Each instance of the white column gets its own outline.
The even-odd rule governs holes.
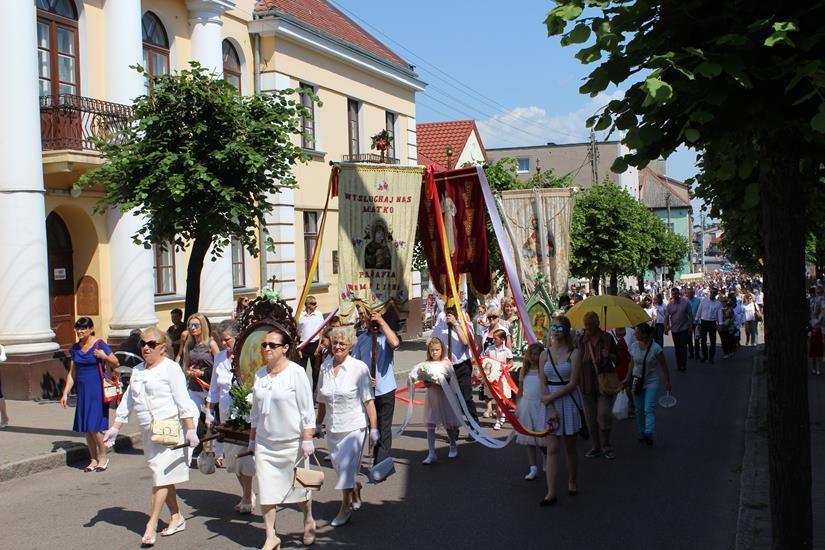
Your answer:
[[[191,52],[192,58],[210,71],[222,78],[223,68],[222,45],[222,14],[235,6],[234,0],[187,0],[186,4],[190,14],[191,44]],[[199,310],[207,315],[211,321],[219,321],[230,317],[234,307],[231,255],[231,250],[228,246],[223,252],[222,256],[213,262],[211,258],[211,249],[205,260],[201,277],[201,289]]]
[[[0,73],[15,76],[5,79],[0,92],[0,165],[0,234],[0,304],[0,341],[9,353],[28,353],[47,352],[58,348],[50,324],[50,315],[45,210],[38,91],[36,41],[36,13],[34,2],[8,2],[0,19],[0,50],[8,53],[0,57]]]
[[[124,214],[112,209],[108,216],[112,312],[109,337],[125,337],[133,328],[144,328],[158,322],[155,312],[152,252],[133,243],[132,237],[139,228],[143,226],[144,220],[130,213]],[[143,77],[129,66],[142,62],[141,0],[107,0],[104,5],[105,39],[105,78],[107,101],[130,105],[135,98],[144,92]]]

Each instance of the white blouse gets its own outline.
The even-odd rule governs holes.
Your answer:
[[[257,371],[252,393],[252,403],[250,419],[251,426],[256,429],[256,443],[266,445],[281,442],[294,442],[302,436],[304,430],[315,428],[315,414],[311,387],[304,369],[292,361],[285,369],[273,377],[267,373],[267,368],[263,367]]]
[[[126,425],[131,413],[135,414],[138,424],[146,429],[151,425],[153,418],[160,420],[178,416],[182,418],[193,418],[197,416],[197,407],[188,395],[186,380],[180,365],[168,358],[149,370],[143,362],[133,369],[128,390],[117,408],[116,421]]]
[[[366,412],[364,403],[374,399],[371,388],[369,370],[365,363],[352,357],[348,356],[340,366],[336,377],[333,373],[333,357],[326,358],[321,367],[317,390],[317,402],[326,404],[326,411],[324,422],[327,430],[334,433],[349,432],[367,427]]]
[[[228,356],[226,351],[222,350],[215,358],[214,363],[214,367],[211,376],[209,392],[206,401],[209,403],[217,403],[222,416],[221,420],[224,421],[223,414],[228,411],[232,404],[229,394],[233,378],[232,363]]]

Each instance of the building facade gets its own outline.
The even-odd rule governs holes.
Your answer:
[[[670,232],[683,236],[688,243],[692,243],[692,208],[690,204],[690,191],[688,186],[683,182],[656,172],[650,168],[643,168],[639,176],[639,189],[641,202],[663,221]],[[682,267],[672,275],[675,281],[683,274],[690,273],[692,268],[692,258],[690,252],[683,258]],[[648,274],[646,278],[653,278],[653,274]]]
[[[132,329],[169,325],[169,311],[184,304],[187,250],[138,247],[131,238],[143,221],[130,213],[97,214],[93,208],[102,195],[96,190],[77,192],[73,187],[82,174],[103,162],[90,137],[103,135],[128,119],[133,98],[151,91],[143,77],[129,66],[140,63],[153,75],[185,69],[194,60],[247,94],[285,88],[312,87],[323,102],[304,123],[304,136],[296,136],[312,159],[296,168],[299,189],[286,189],[271,199],[275,206],[267,224],[277,249],[263,258],[251,258],[237,242],[218,261],[206,261],[201,280],[200,310],[216,321],[231,316],[237,297],[254,294],[264,285],[273,284],[293,301],[305,278],[306,252],[314,243],[326,195],[330,161],[357,160],[369,152],[369,136],[385,128],[394,135],[391,157],[404,164],[417,164],[415,133],[415,94],[425,88],[407,63],[323,0],[284,1],[224,0],[16,0],[8,3],[0,27],[0,43],[8,54],[0,62],[6,74],[13,74],[0,93],[4,124],[0,130],[0,155],[5,169],[0,174],[0,229],[9,237],[0,242],[0,341],[10,355],[3,371],[4,392],[11,398],[55,397],[66,371],[61,358],[74,339],[73,324],[78,316],[90,316],[99,335],[110,340],[125,337]],[[312,288],[325,312],[335,307],[337,231],[336,203],[333,199],[317,282]]]

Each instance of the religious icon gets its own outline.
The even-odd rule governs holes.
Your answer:
[[[377,220],[372,226],[365,239],[370,241],[366,245],[364,255],[364,267],[367,269],[372,269],[391,270],[391,263],[390,248],[387,240],[392,238],[385,223],[381,220]]]
[[[455,219],[457,212],[456,206],[453,200],[445,192],[442,202],[442,213],[443,215],[447,242],[451,256],[454,255],[456,247],[456,226]]]
[[[545,342],[546,337],[549,330],[550,322],[550,313],[543,304],[537,302],[530,307],[528,314],[530,321],[537,339],[540,342]]]

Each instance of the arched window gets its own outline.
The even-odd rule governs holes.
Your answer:
[[[240,92],[241,90],[241,65],[240,58],[236,49],[230,41],[225,39],[222,43],[223,57],[223,64],[224,80],[232,85]]]
[[[151,12],[146,12],[142,18],[143,56],[143,64],[149,76],[169,74],[169,41],[165,30],[161,22],[157,16]],[[146,94],[152,94],[154,85],[148,77],[145,81]]]
[[[78,30],[78,14],[73,0],[36,0],[37,14],[37,36],[39,83],[39,91],[41,96],[64,94],[79,95]]]

